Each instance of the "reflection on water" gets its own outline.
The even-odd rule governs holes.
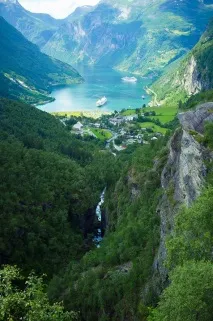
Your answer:
[[[81,66],[77,68],[86,81],[82,84],[58,87],[53,89],[52,96],[56,99],[54,102],[38,107],[41,109],[49,112],[60,111],[82,111],[80,110],[88,111],[97,110],[96,102],[100,97],[106,96],[108,100],[107,104],[100,108],[105,111],[112,111],[116,110],[118,111],[124,108],[140,108],[144,103],[148,103],[149,99],[143,88],[150,84],[151,80],[137,77],[138,81],[137,83],[130,83],[122,81],[121,78],[125,76],[131,76],[127,73],[121,73],[111,69],[103,67],[90,67]],[[141,99],[144,94],[145,100]]]

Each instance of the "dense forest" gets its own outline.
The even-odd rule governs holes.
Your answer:
[[[47,273],[49,277],[72,259],[76,259],[81,257],[89,245],[83,237],[93,230],[89,231],[86,223],[87,217],[94,209],[99,200],[99,196],[106,184],[110,185],[116,178],[114,157],[98,147],[93,143],[82,142],[71,136],[62,123],[46,113],[42,112],[31,106],[4,99],[0,99],[0,123],[1,133],[0,138],[1,188],[1,226],[8,227],[1,230],[1,264],[16,264],[27,272],[34,270],[40,273]]]
[[[54,278],[50,285],[49,292],[50,297],[56,297],[64,300],[67,308],[81,311],[83,320],[105,320],[138,320],[149,312],[140,301],[138,293],[145,283],[152,270],[153,259],[157,250],[159,239],[159,219],[156,213],[156,207],[161,193],[160,178],[161,170],[165,163],[167,152],[166,146],[167,136],[151,146],[144,146],[137,148],[134,152],[123,155],[117,161],[124,165],[120,177],[116,184],[107,190],[105,206],[108,228],[100,249],[87,253],[77,265],[70,264],[63,276]],[[156,156],[158,161],[153,169],[153,162]],[[59,284],[63,291],[58,292]]]

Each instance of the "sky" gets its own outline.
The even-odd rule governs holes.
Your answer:
[[[64,18],[74,11],[77,7],[85,5],[93,5],[97,4],[100,0],[19,0],[19,1],[23,7],[30,11],[40,13],[47,13],[51,15],[56,18]]]

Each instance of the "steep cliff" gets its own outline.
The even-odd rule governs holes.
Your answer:
[[[153,85],[153,90],[158,94],[158,99],[169,102],[174,101],[180,100],[184,100],[188,97],[197,93],[203,91],[213,88],[213,69],[212,65],[213,57],[213,22],[211,22],[208,27],[206,32],[203,35],[198,43],[188,55],[181,61],[179,65],[172,68]]]
[[[166,238],[172,233],[174,226],[174,220],[179,211],[182,206],[190,207],[200,194],[204,186],[207,173],[206,163],[213,158],[212,153],[199,142],[199,137],[202,137],[204,130],[204,126],[207,121],[213,121],[213,103],[199,105],[194,111],[189,111],[185,113],[181,113],[178,117],[181,125],[181,129],[177,129],[170,141],[169,146],[169,155],[167,163],[163,170],[161,177],[161,184],[164,192],[156,212],[160,215],[160,244],[158,253],[154,263],[154,272],[153,285],[158,294],[159,294],[166,284],[168,274],[164,264],[166,259]]]

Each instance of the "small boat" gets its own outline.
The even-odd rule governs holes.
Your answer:
[[[99,107],[100,107],[107,103],[107,99],[105,96],[103,97],[96,102],[96,106]]]
[[[143,94],[142,97],[143,101],[145,98],[145,96]]]
[[[126,82],[135,82],[133,83],[137,82],[137,78],[133,77],[123,77],[122,80]]]

